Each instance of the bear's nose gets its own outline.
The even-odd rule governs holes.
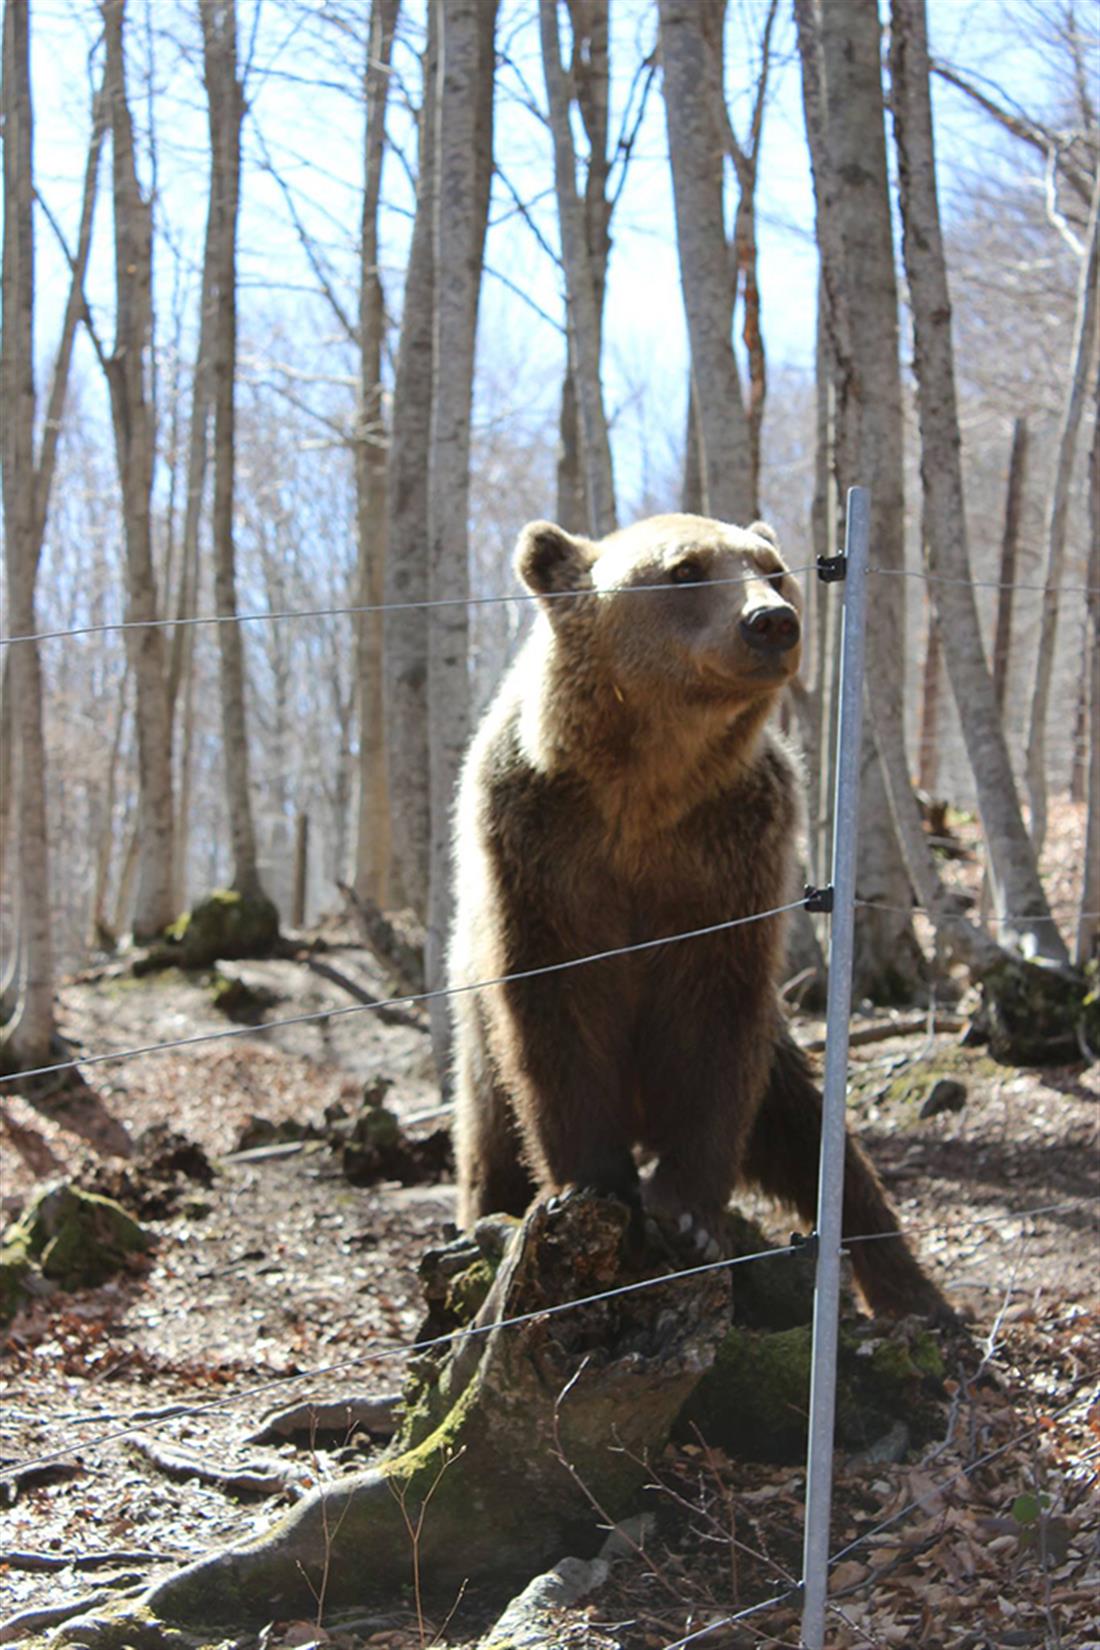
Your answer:
[[[797,613],[791,606],[784,604],[769,604],[750,611],[743,616],[740,622],[741,635],[748,645],[760,652],[773,653],[785,652],[795,646],[800,638],[800,625]]]

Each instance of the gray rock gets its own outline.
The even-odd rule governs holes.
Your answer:
[[[919,1117],[923,1120],[947,1112],[959,1112],[965,1107],[967,1099],[967,1089],[965,1084],[954,1079],[942,1078],[934,1084],[920,1109]]]

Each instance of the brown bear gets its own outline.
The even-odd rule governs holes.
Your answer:
[[[766,524],[739,527],[692,515],[662,515],[590,542],[547,522],[532,522],[520,535],[515,568],[540,605],[532,632],[488,710],[466,759],[459,793],[455,856],[456,914],[450,954],[451,986],[519,976],[454,996],[459,1222],[465,1227],[492,1210],[522,1213],[534,1195],[585,1187],[643,1203],[665,1229],[692,1230],[699,1249],[711,1252],[733,1187],[751,1181],[815,1220],[821,1101],[804,1058],[786,1030],[777,994],[784,958],[784,921],[779,916],[550,973],[547,967],[771,910],[794,900],[800,783],[796,758],[767,719],[800,660],[800,593]],[[900,1238],[853,1247],[856,1277],[874,1311],[943,1311],[944,1303]],[[865,1155],[848,1141],[843,1229],[852,1235],[895,1232],[899,1224]],[[656,1161],[640,1189],[636,1148]]]

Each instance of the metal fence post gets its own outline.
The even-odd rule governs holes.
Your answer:
[[[801,1643],[809,1650],[823,1650],[827,1594],[836,1380],[846,1106],[859,797],[870,500],[867,489],[854,487],[847,494],[847,532],[832,866],[833,907],[828,980],[827,1021],[817,1223],[817,1248],[803,1568],[804,1601]]]

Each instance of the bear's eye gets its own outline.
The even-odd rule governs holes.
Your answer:
[[[705,581],[707,576],[705,565],[699,557],[686,557],[670,569],[667,576],[669,582],[677,584],[691,584]]]

